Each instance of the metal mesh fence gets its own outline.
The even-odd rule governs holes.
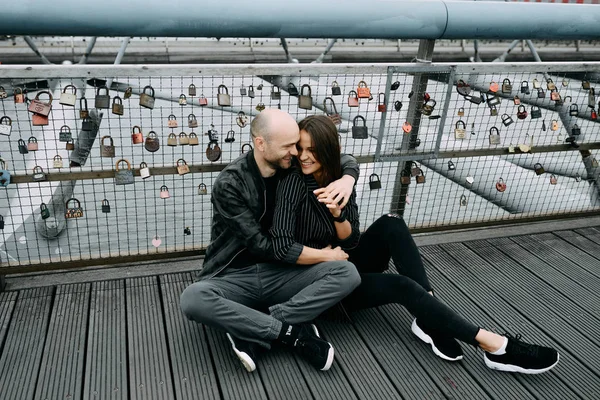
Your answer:
[[[430,229],[598,211],[597,163],[592,153],[598,146],[598,131],[594,114],[599,107],[594,90],[599,64],[539,64],[429,65],[208,66],[36,67],[28,70],[18,67],[0,67],[7,97],[0,101],[0,116],[5,126],[0,137],[0,156],[5,163],[1,179],[10,175],[11,183],[0,189],[1,241],[0,261],[7,267],[91,260],[116,261],[124,257],[205,249],[210,240],[212,183],[222,168],[252,146],[248,126],[263,107],[282,108],[299,120],[309,115],[326,113],[337,121],[343,152],[353,154],[361,163],[361,176],[356,186],[363,229],[385,212],[400,212],[412,229]],[[47,91],[54,97],[47,123],[28,109],[48,100]],[[115,184],[129,167],[133,173],[133,184]],[[176,166],[186,164],[192,172],[179,174]],[[83,216],[67,219],[64,214],[75,213],[80,206]],[[147,95],[154,97],[153,109],[140,104],[148,101]],[[160,146],[155,152],[150,145],[155,134]],[[86,103],[90,118],[81,119]],[[23,89],[24,102],[14,101]],[[115,156],[105,155],[112,144]],[[76,87],[75,99],[62,93],[72,93]]]

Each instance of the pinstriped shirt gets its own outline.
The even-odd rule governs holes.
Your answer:
[[[354,248],[358,244],[360,236],[358,207],[356,201],[356,194],[354,190],[343,212],[352,227],[352,233],[344,240],[338,239],[332,215],[328,208],[322,203],[318,202],[317,196],[312,192],[319,187],[313,175],[306,175],[297,169],[293,169],[278,185],[276,205],[273,220],[273,224],[270,230],[276,259],[289,263],[295,264],[302,251],[304,246],[320,249],[330,244],[334,247],[339,246],[344,250]]]

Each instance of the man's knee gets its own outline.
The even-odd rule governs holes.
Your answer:
[[[199,281],[188,286],[182,293],[180,297],[180,306],[183,313],[188,319],[198,322],[202,322],[204,316],[209,316],[213,307],[213,303],[219,296],[217,288],[209,282],[205,281]]]
[[[360,285],[361,279],[360,275],[354,264],[348,261],[338,261],[330,263],[330,269],[331,273],[335,275],[339,279],[343,286],[351,291]]]

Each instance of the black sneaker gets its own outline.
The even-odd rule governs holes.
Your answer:
[[[301,325],[299,334],[293,346],[297,353],[304,358],[317,369],[324,371],[328,370],[332,365],[334,357],[334,348],[330,343],[320,338],[318,331],[315,325],[309,324],[311,325]]]
[[[256,369],[256,365],[254,360],[257,359],[258,351],[259,346],[257,344],[236,338],[227,332],[226,335],[229,340],[236,355],[240,360],[245,368],[248,372],[252,372]]]
[[[430,344],[434,353],[441,358],[448,361],[457,361],[463,359],[463,352],[461,346],[453,337],[445,336],[435,331],[419,325],[416,318],[414,319],[411,328],[412,332],[420,339],[424,342]]]
[[[502,355],[495,355],[484,351],[484,361],[489,368],[502,371],[513,372],[517,372],[527,374],[537,374],[545,372],[554,367],[559,362],[559,355],[556,350],[547,347],[525,343],[521,339],[520,333],[514,337],[509,334],[503,334],[509,339],[506,348],[506,353]]]

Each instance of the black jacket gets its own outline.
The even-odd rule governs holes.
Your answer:
[[[199,279],[206,279],[214,276],[227,267],[237,255],[247,248],[249,252],[262,258],[270,260],[275,260],[273,245],[270,237],[267,232],[262,232],[260,221],[265,212],[266,191],[264,182],[251,150],[237,158],[224,169],[215,180],[212,190],[213,217],[211,229],[211,242],[206,251],[203,267],[199,275]],[[344,173],[358,179],[359,169],[355,158],[348,155],[342,155],[342,166]],[[276,175],[280,179],[286,176],[289,171],[279,170]]]

